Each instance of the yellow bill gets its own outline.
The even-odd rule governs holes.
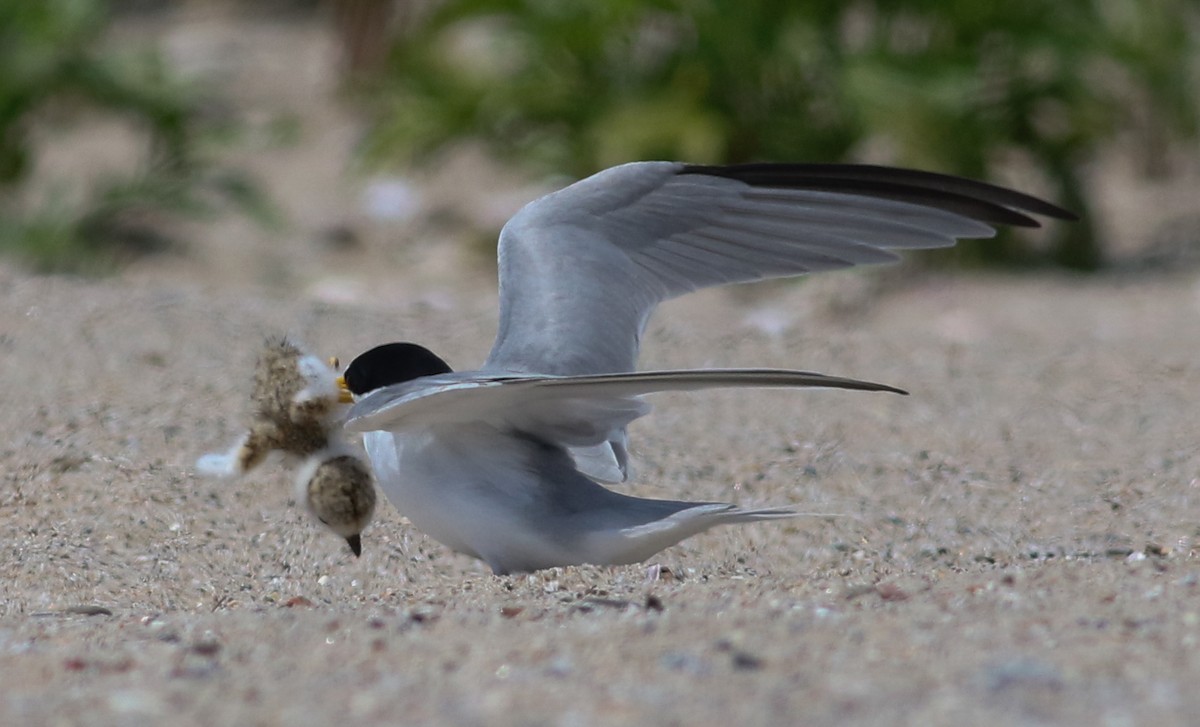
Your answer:
[[[353,403],[354,399],[346,383],[344,376],[338,376],[335,381],[337,387],[339,392],[339,403]]]

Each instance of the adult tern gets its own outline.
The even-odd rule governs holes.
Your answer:
[[[347,367],[340,382],[355,400],[344,426],[364,434],[364,445],[385,496],[419,529],[452,549],[485,561],[497,575],[571,564],[633,564],[715,525],[790,517],[797,513],[788,507],[748,509],[729,504],[646,499],[613,492],[597,482],[623,482],[629,474],[626,425],[650,411],[643,394],[720,387],[825,387],[906,393],[892,386],[810,372],[767,369],[635,371],[642,333],[658,302],[704,287],[896,261],[895,250],[950,247],[959,239],[993,237],[997,225],[1039,227],[1032,215],[1073,220],[1072,213],[1029,195],[984,183],[934,173],[868,165],[774,164],[711,166],[642,161],[611,168],[529,203],[505,224],[499,239],[500,307],[498,333],[488,358],[478,370],[456,372],[426,348],[410,343],[384,344],[361,355]]]

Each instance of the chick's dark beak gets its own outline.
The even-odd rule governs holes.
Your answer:
[[[346,541],[350,547],[350,548],[356,557],[361,557],[361,539],[359,534],[357,534],[346,537]]]

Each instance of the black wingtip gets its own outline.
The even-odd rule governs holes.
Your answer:
[[[827,377],[830,382],[830,386],[843,389],[873,392],[881,392],[909,396],[909,391],[891,385],[854,379],[848,379],[837,377]]]
[[[856,194],[924,205],[960,214],[983,222],[1023,227],[1040,227],[1039,223],[1024,212],[1066,221],[1079,220],[1077,214],[1044,200],[1007,188],[957,176],[919,170],[863,164],[821,164],[752,163],[723,166],[685,165],[679,174],[700,174],[733,179],[752,186],[837,192]]]
[[[908,391],[900,388],[885,384],[881,384],[872,382],[865,382],[866,386],[854,387],[862,390],[872,392],[881,392],[901,395],[906,396],[911,395]]]
[[[346,537],[346,541],[356,557],[361,557],[362,546],[361,545],[361,538],[359,534],[355,534],[350,536]]]

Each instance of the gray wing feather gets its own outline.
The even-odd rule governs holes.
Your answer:
[[[1069,219],[1070,213],[1040,200],[992,185],[936,174],[857,165],[749,165],[730,167],[698,167],[668,162],[639,162],[609,169],[526,205],[502,230],[499,247],[500,315],[498,334],[485,369],[566,375],[633,371],[644,325],[658,302],[703,287],[895,261],[892,250],[949,247],[958,239],[990,237],[998,224],[1037,225],[1019,210]]]
[[[344,426],[351,431],[395,430],[483,422],[524,432],[546,441],[572,447],[586,447],[607,442],[612,433],[649,412],[650,406],[639,397],[654,392],[695,390],[722,387],[818,387],[907,393],[900,389],[883,384],[810,372],[775,369],[709,369],[705,370],[655,371],[562,377],[527,375],[492,376],[475,372],[453,373],[422,378],[377,390],[357,402],[348,413]]]
[[[660,391],[683,391],[719,387],[826,387],[907,393],[886,385],[810,372],[772,369],[712,369],[708,370],[658,371],[565,377],[527,376],[493,376],[478,372],[465,372],[426,377],[381,389],[359,400],[346,416],[345,428],[351,431],[393,430],[483,422],[499,428],[517,430],[568,449],[581,472],[606,482],[624,482],[629,476],[626,425],[649,412],[651,406],[639,397]]]

